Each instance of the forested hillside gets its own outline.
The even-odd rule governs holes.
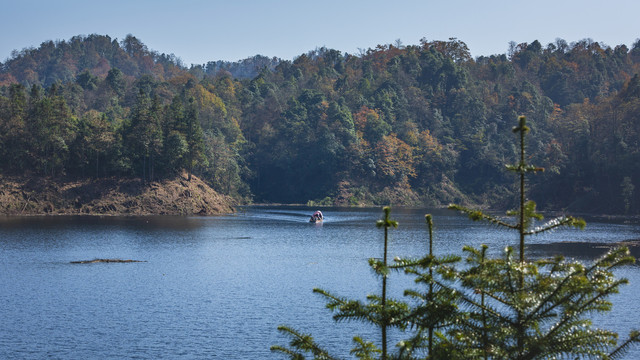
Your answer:
[[[640,43],[611,47],[592,41],[511,44],[507,54],[473,58],[462,40],[438,41],[423,39],[419,45],[382,45],[354,56],[322,47],[289,61],[258,56],[234,63],[215,61],[186,68],[175,55],[157,54],[131,35],[120,41],[92,34],[14,52],[0,67],[0,171],[9,175],[85,177],[137,177],[147,180],[169,177],[183,170],[196,174],[219,191],[247,201],[351,205],[392,203],[433,205],[468,201],[495,207],[511,207],[512,182],[502,164],[513,162],[517,150],[509,132],[518,115],[526,115],[537,140],[527,148],[533,162],[546,168],[530,184],[541,208],[606,213],[640,213]]]

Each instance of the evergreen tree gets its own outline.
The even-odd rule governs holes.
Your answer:
[[[108,73],[106,78],[106,82],[111,90],[119,97],[124,96],[125,90],[125,82],[123,73],[117,68],[112,68]]]
[[[184,109],[182,101],[177,95],[166,108],[162,124],[163,143],[162,154],[162,162],[164,171],[171,172],[182,167],[183,157],[188,151],[186,141],[184,135],[178,130],[178,125],[182,124],[184,116]]]
[[[203,155],[204,151],[203,140],[203,132],[198,119],[198,114],[196,106],[194,102],[194,98],[190,96],[184,118],[184,129],[186,144],[187,142],[188,151],[186,155],[186,168],[188,172],[188,181],[191,181],[191,178],[194,166],[198,163],[206,160]]]
[[[24,86],[18,84],[14,84],[9,87],[8,96],[3,102],[1,118],[0,119],[0,154],[3,157],[1,161],[6,169],[22,171],[27,167],[28,137],[27,120],[28,108],[26,92]]]
[[[520,163],[507,167],[519,175],[520,189],[520,209],[509,214],[517,219],[515,225],[477,210],[472,210],[456,205],[450,207],[466,213],[474,220],[484,220],[504,228],[518,231],[520,243],[519,262],[513,259],[513,250],[509,247],[502,258],[488,258],[486,245],[477,248],[466,246],[463,251],[468,255],[466,264],[457,270],[458,257],[438,259],[433,258],[431,217],[426,217],[429,230],[429,253],[421,259],[400,259],[390,267],[386,262],[386,229],[397,224],[389,220],[389,209],[385,207],[385,219],[378,224],[385,228],[385,256],[382,261],[371,259],[370,264],[383,278],[383,297],[369,296],[370,303],[366,305],[332,295],[325,291],[314,289],[328,299],[328,307],[336,312],[335,320],[355,319],[369,321],[382,329],[382,351],[375,344],[356,338],[352,353],[361,359],[391,359],[523,359],[576,358],[609,359],[620,358],[632,345],[640,342],[640,331],[633,331],[626,340],[618,345],[616,332],[594,328],[588,317],[591,313],[610,311],[611,303],[607,300],[628,280],[615,278],[613,271],[617,268],[635,261],[626,248],[612,250],[590,265],[567,261],[561,256],[532,262],[526,261],[524,236],[551,230],[560,226],[584,227],[584,221],[571,217],[559,217],[539,227],[532,228],[534,220],[542,217],[535,212],[535,203],[526,200],[524,176],[528,173],[541,170],[526,163],[524,153],[524,136],[528,130],[525,117],[519,117],[519,125],[513,130],[520,135]],[[387,303],[385,289],[386,277],[391,269],[403,269],[416,277],[416,283],[425,285],[426,291],[408,290],[404,293],[417,300],[412,308],[400,300]],[[285,354],[292,359],[305,359],[305,354],[310,353],[314,359],[334,359],[309,336],[283,326],[278,329],[292,337],[290,348],[275,345],[271,350]],[[387,354],[386,328],[390,326],[412,330],[412,336],[398,344],[398,352],[392,355]]]
[[[526,201],[525,174],[543,170],[525,162],[525,136],[529,130],[525,116],[520,116],[518,126],[512,129],[520,138],[520,160],[518,164],[507,166],[507,170],[518,173],[520,190],[519,209],[507,213],[518,220],[515,224],[482,212],[455,205],[449,207],[466,213],[473,221],[487,221],[501,227],[517,231],[519,235],[519,262],[513,261],[511,248],[507,248],[504,259],[485,259],[486,246],[479,249],[466,247],[470,268],[461,272],[459,276],[466,291],[461,297],[463,302],[473,309],[463,326],[456,327],[450,332],[457,345],[463,344],[460,353],[466,357],[529,359],[569,356],[605,357],[622,352],[629,344],[640,340],[640,334],[636,332],[618,348],[610,349],[616,344],[617,334],[610,331],[592,328],[587,316],[592,312],[609,310],[611,305],[606,299],[617,292],[620,285],[628,283],[626,279],[616,280],[611,270],[634,261],[626,248],[613,250],[590,266],[574,262],[567,262],[562,256],[528,263],[525,258],[525,237],[565,226],[584,228],[584,220],[568,216],[556,218],[538,227],[533,227],[535,220],[542,220],[542,215],[535,212],[536,203],[531,200]],[[478,302],[477,293],[482,296]]]
[[[33,90],[32,94],[37,94],[29,103],[29,107],[27,127],[31,140],[28,150],[30,165],[44,175],[52,176],[64,173],[69,156],[70,146],[76,136],[76,125],[77,120],[72,114],[64,99],[60,94],[60,88],[54,83],[48,90],[46,96],[40,97],[39,91]]]
[[[140,90],[136,102],[130,122],[126,128],[126,138],[129,155],[142,178],[146,181],[153,178],[154,163],[161,150],[162,134],[159,121],[160,117],[160,107],[157,97],[154,97],[153,102],[144,91]]]

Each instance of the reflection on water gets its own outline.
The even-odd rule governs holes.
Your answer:
[[[367,259],[382,254],[382,232],[373,225],[381,215],[380,209],[322,209],[326,219],[323,225],[308,224],[308,219],[315,209],[303,207],[247,207],[232,215],[213,217],[14,217],[0,219],[0,358],[180,358],[260,359],[273,358],[268,347],[288,341],[276,332],[277,325],[286,324],[314,335],[319,342],[347,355],[354,334],[376,341],[377,331],[357,323],[334,323],[321,298],[311,293],[316,286],[346,297],[363,299],[367,293],[379,292],[378,283],[367,264]],[[591,222],[586,231],[562,230],[529,238],[531,256],[549,256],[557,253],[589,261],[604,251],[601,245],[640,239],[640,226]],[[511,233],[476,223],[446,210],[434,210],[436,252],[440,254],[459,253],[463,245],[488,244],[493,255],[499,255],[506,246],[516,246],[517,239]],[[394,209],[392,214],[401,226],[391,231],[390,256],[418,257],[427,251],[424,209]],[[631,281],[614,300],[614,310],[604,318],[595,317],[596,323],[620,332],[622,337],[640,323],[640,312],[634,311],[640,292],[640,266],[620,269],[620,274]],[[414,286],[412,279],[398,274],[390,279],[389,292],[401,299],[403,290]],[[74,265],[69,262],[95,258],[137,259],[144,263],[102,263]],[[640,349],[627,358],[640,358]]]
[[[139,217],[101,216],[32,216],[16,217],[12,216],[10,217],[0,217],[0,227],[5,230],[12,229],[18,229],[33,226],[45,229],[67,229],[75,227],[129,228],[130,229],[138,228],[149,229],[166,229],[187,230],[194,227],[201,226],[197,218],[174,216],[137,216]]]

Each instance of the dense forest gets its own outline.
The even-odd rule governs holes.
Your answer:
[[[120,41],[101,35],[88,35],[15,51],[0,66],[0,173],[9,175],[64,177],[136,177],[148,180],[169,177],[183,170],[197,175],[219,191],[244,201],[348,205],[375,204],[438,205],[456,201],[496,207],[512,207],[513,181],[501,164],[513,162],[517,151],[510,130],[517,116],[526,115],[536,141],[529,145],[528,155],[547,170],[530,181],[533,194],[543,209],[630,214],[640,212],[640,107],[640,42],[612,47],[587,39],[570,43],[560,39],[545,46],[539,42],[509,44],[509,53],[473,58],[464,42],[454,38],[444,41],[422,40],[418,45],[383,44],[355,55],[321,47],[290,60],[257,56],[234,63],[218,61],[187,67],[174,55],[158,54],[131,35]]]

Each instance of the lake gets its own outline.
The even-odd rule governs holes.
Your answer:
[[[276,331],[282,323],[311,335],[338,356],[347,357],[353,335],[358,334],[375,342],[378,338],[378,332],[360,323],[334,323],[323,299],[311,292],[315,286],[349,298],[365,299],[366,294],[379,292],[379,283],[367,264],[367,259],[382,255],[383,231],[374,226],[383,213],[380,209],[327,208],[323,210],[326,220],[323,224],[309,224],[308,219],[314,209],[302,207],[247,207],[232,215],[215,217],[0,217],[0,359],[79,359],[100,358],[129,359],[188,358],[245,359],[284,359],[268,350],[271,345],[287,343],[288,339]],[[517,235],[483,224],[470,222],[463,216],[447,210],[432,210],[435,226],[435,249],[438,254],[459,253],[463,245],[487,244],[494,255],[509,245],[516,246]],[[547,256],[557,250],[552,243],[563,241],[606,243],[640,239],[640,225],[588,221],[587,230],[562,230],[529,238],[535,256]],[[618,274],[631,280],[614,298],[614,310],[605,316],[594,316],[594,323],[600,327],[618,331],[623,339],[631,328],[639,328],[640,266],[634,265],[619,270]],[[423,218],[427,210],[394,209],[391,217],[399,221],[399,229],[390,230],[390,259],[395,256],[418,257],[427,252],[427,233]],[[398,273],[389,279],[389,293],[400,299],[403,289],[413,287],[411,278]],[[137,259],[145,262],[76,264],[69,262],[97,258]],[[585,251],[584,245],[561,249],[570,255],[589,262],[595,250]],[[640,358],[640,350],[637,346],[627,359]]]

